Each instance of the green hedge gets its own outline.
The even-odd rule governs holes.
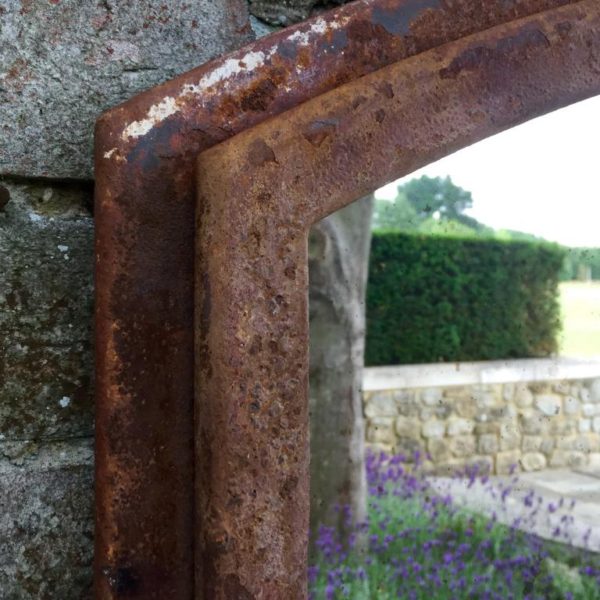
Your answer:
[[[382,232],[373,234],[367,297],[366,365],[383,365],[547,356],[557,351],[557,335],[560,329],[560,311],[558,301],[558,281],[564,258],[564,250],[557,245],[544,243],[452,238],[393,232]]]

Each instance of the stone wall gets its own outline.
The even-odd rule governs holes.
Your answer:
[[[545,361],[514,361],[441,366],[437,365],[408,367],[393,368],[368,369],[365,377],[364,410],[367,421],[366,443],[371,449],[410,455],[418,450],[425,456],[428,468],[437,473],[448,473],[468,465],[477,464],[493,473],[506,474],[512,469],[532,471],[548,468],[571,468],[600,467],[600,362],[553,360]]]
[[[93,127],[100,113],[142,91],[249,41],[253,36],[249,25],[247,0],[201,0],[192,3],[181,0],[121,2],[110,0],[0,0],[0,543],[0,599],[90,599],[93,528],[93,389],[92,322],[93,300]]]

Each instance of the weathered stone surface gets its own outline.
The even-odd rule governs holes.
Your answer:
[[[460,435],[458,436],[454,436],[448,439],[448,446],[451,452],[454,456],[463,458],[475,455],[476,441],[476,437],[469,435]]]
[[[562,405],[562,401],[560,396],[552,394],[544,394],[535,396],[534,404],[545,416],[554,416],[560,414]]]
[[[526,384],[517,384],[515,391],[515,402],[518,407],[522,408],[530,406],[533,404],[533,395],[531,391]]]
[[[6,443],[0,444],[0,555],[0,597],[4,600],[48,600],[63,599],[86,600],[91,598],[93,522],[93,477],[91,440],[66,443],[54,443],[32,450],[31,446],[15,459],[15,447],[8,449]],[[7,459],[6,452],[13,457]]]
[[[524,471],[535,471],[540,470],[546,467],[547,462],[546,457],[542,454],[533,452],[531,453],[524,454],[521,460],[521,465]]]
[[[434,463],[442,463],[446,462],[451,459],[451,455],[450,450],[448,446],[448,441],[441,438],[432,438],[428,440],[427,447],[428,452],[431,458]]]
[[[600,403],[600,379],[595,379],[590,382],[589,391],[589,398],[590,402]]]
[[[550,467],[562,467],[579,468],[585,466],[586,462],[586,455],[581,452],[565,450],[560,450],[556,449],[552,454],[550,462]]]
[[[305,19],[315,12],[327,8],[344,4],[351,0],[250,0],[250,9],[253,15],[273,25],[286,26]]]
[[[423,390],[421,394],[421,398],[423,403],[428,406],[434,406],[441,402],[443,396],[441,388],[428,388]]]
[[[365,416],[369,418],[380,416],[395,416],[398,412],[396,403],[391,393],[387,392],[379,392],[372,395],[364,408]]]
[[[478,452],[481,454],[494,454],[499,451],[499,447],[498,436],[494,433],[487,433],[482,435],[478,439]]]
[[[433,420],[428,420],[423,424],[422,429],[422,435],[427,438],[439,437],[443,437],[445,433],[446,427],[445,423],[441,421]]]
[[[373,443],[380,444],[384,444],[392,446],[396,443],[396,437],[394,431],[394,419],[389,417],[374,417],[369,420],[369,424],[367,430],[367,441]]]
[[[564,407],[564,411],[565,415],[574,416],[578,415],[581,409],[581,404],[578,398],[571,395],[565,397],[563,405]]]
[[[512,450],[514,451],[501,452],[496,455],[496,474],[508,474],[514,470],[518,470],[521,457],[520,451]]]
[[[524,435],[522,441],[522,449],[524,453],[537,452],[541,450],[544,439],[542,436]]]
[[[588,403],[584,403],[582,406],[582,414],[586,417],[600,416],[600,404]]]
[[[463,435],[467,434],[471,434],[474,430],[475,426],[475,422],[469,419],[459,418],[453,418],[448,420],[447,429],[448,435],[453,436]]]
[[[92,136],[94,122],[100,113],[144,90],[199,65],[229,49],[239,47],[252,36],[245,0],[201,0],[194,2],[174,0],[164,4],[145,0],[130,2],[79,0],[41,1],[0,0],[0,54],[2,58],[0,76],[0,173],[61,178],[90,178],[92,173]]]
[[[4,181],[2,185],[10,192],[10,199],[0,217],[0,439],[34,439],[92,435],[91,354],[93,234],[91,212],[91,189],[73,185],[50,185]]]
[[[421,424],[419,419],[401,416],[399,416],[396,421],[396,425],[395,426],[396,432],[400,438],[405,438],[420,439],[420,434]]]

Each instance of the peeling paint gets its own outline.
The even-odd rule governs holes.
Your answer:
[[[177,97],[167,97],[149,108],[146,118],[131,123],[126,127],[121,135],[122,141],[127,141],[131,138],[138,138],[145,135],[167,118],[181,110],[178,100],[189,95],[200,96],[217,85],[224,85],[238,76],[245,73],[251,73],[269,62],[279,51],[280,43],[292,42],[296,46],[309,46],[313,37],[323,36],[328,32],[340,29],[349,20],[344,18],[328,22],[322,18],[318,18],[307,31],[298,30],[289,35],[281,42],[275,43],[266,51],[252,51],[245,54],[226,59],[202,77],[197,84],[184,84]],[[104,158],[110,159],[118,148],[113,148],[109,151],[104,153]],[[295,68],[298,74],[305,68],[299,63]]]

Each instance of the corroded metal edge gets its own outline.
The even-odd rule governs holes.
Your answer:
[[[600,93],[600,6],[596,0],[585,0],[574,6],[564,7],[505,24],[401,61],[320,96],[200,154],[198,161],[197,287],[196,357],[197,373],[197,597],[206,599],[247,598],[305,598],[308,515],[308,401],[307,236],[311,224],[367,193],[438,158],[536,116]]]
[[[466,0],[449,3],[441,0],[363,0],[266,38],[140,95],[103,115],[97,124],[96,163],[96,203],[97,469],[96,476],[97,512],[95,573],[97,598],[190,598],[193,593],[193,441],[192,418],[193,388],[193,273],[194,157],[204,149],[289,108],[379,68],[478,31],[537,12],[572,3],[565,0],[491,0],[477,5]]]

